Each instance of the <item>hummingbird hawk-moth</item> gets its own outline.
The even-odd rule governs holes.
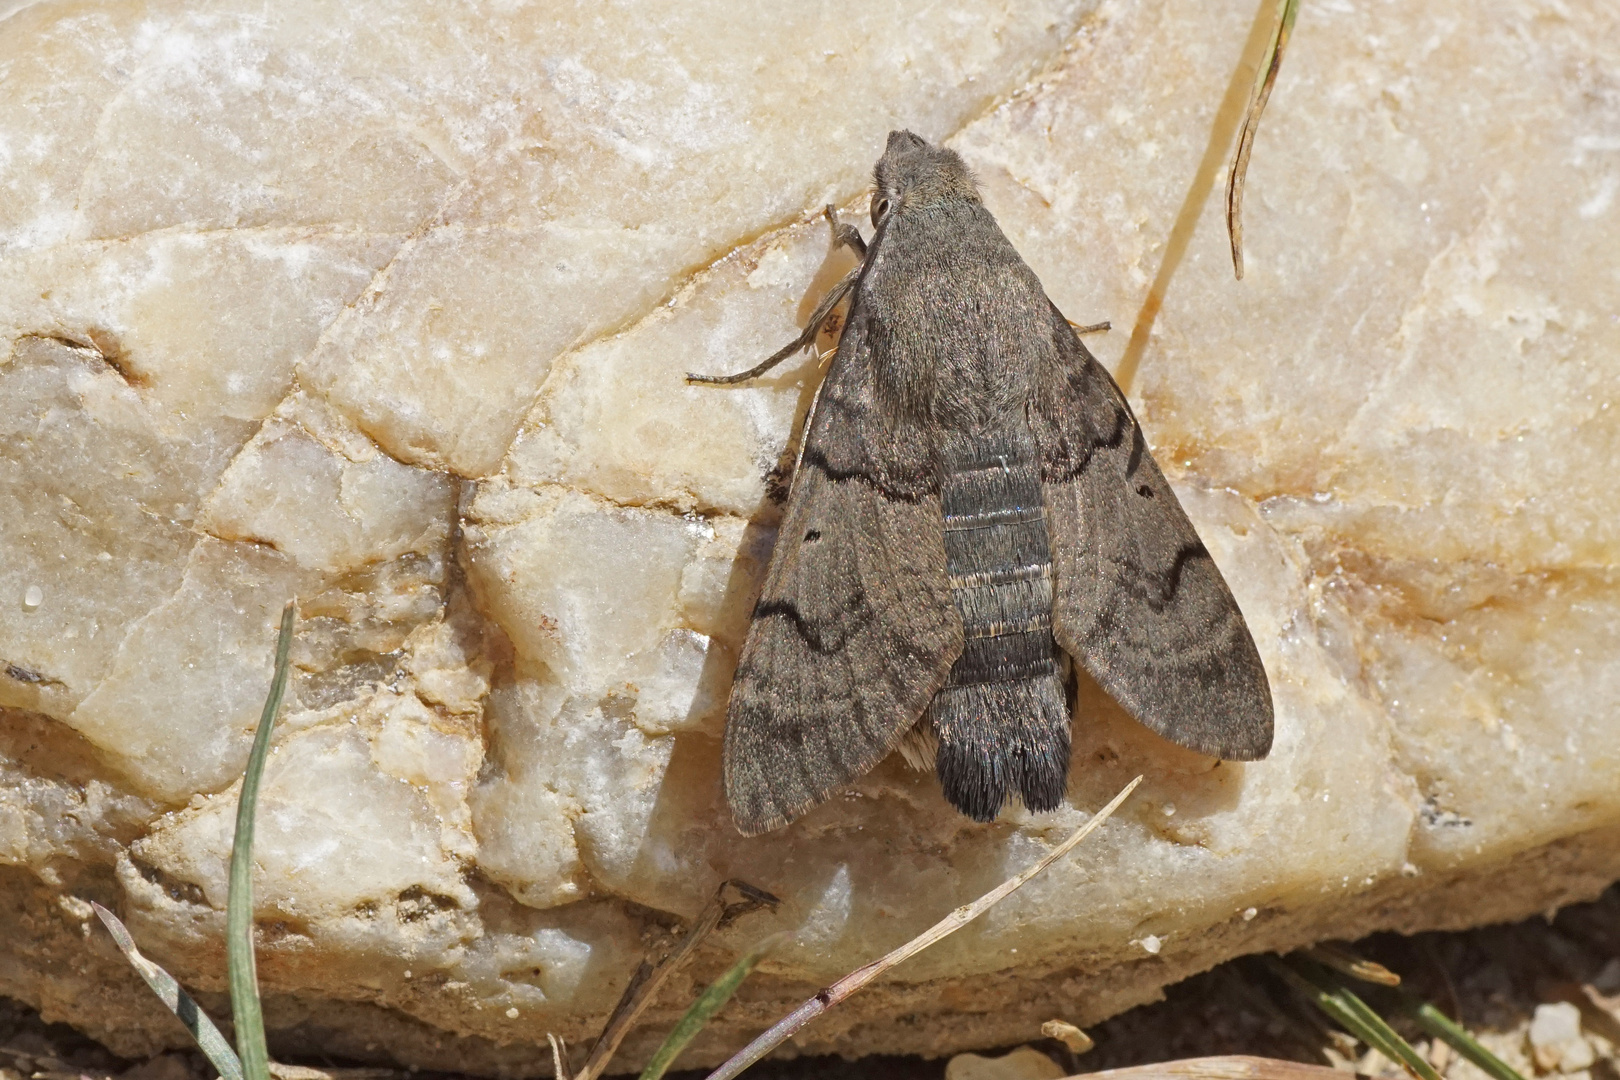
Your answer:
[[[1138,721],[1173,742],[1221,759],[1262,759],[1272,744],[1273,708],[1267,677],[1242,612],[1150,453],[1126,397],[1049,298],[980,199],[973,177],[958,155],[902,130],[892,133],[875,170],[871,242],[830,214],[836,237],[863,260],[822,302],[800,339],[747,373],[691,380],[730,383],[754,377],[813,341],[822,323],[846,296],[849,303],[842,336],[807,418],[783,519],[730,693],[724,744],[724,789],[738,829],[749,836],[784,825],[898,749],[931,754],[946,799],[974,820],[989,821],[1014,797],[1034,812],[1054,809],[1066,794],[1073,692],[1071,657]]]

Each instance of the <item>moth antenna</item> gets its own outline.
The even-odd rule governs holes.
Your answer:
[[[743,372],[721,376],[714,376],[686,373],[687,382],[696,384],[727,385],[748,381],[767,372],[798,352],[814,343],[824,322],[854,286],[863,267],[855,267],[830,290],[812,314],[803,332],[793,341],[754,367]]]

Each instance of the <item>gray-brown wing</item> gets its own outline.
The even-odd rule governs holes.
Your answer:
[[[949,592],[939,494],[926,469],[927,455],[921,432],[903,432],[879,413],[871,380],[870,357],[859,340],[845,342],[822,389],[760,599],[739,662],[728,709],[724,749],[725,790],[735,823],[748,836],[781,826],[879,763],[923,714],[962,648],[962,626]]]
[[[1142,433],[1121,391],[1054,308],[1055,366],[1041,378],[1034,409],[1055,570],[1054,634],[1059,644],[1087,668],[1100,685],[1141,723],[1178,744],[1222,759],[1255,760],[1268,754],[1273,738],[1273,705],[1267,677],[1251,635],[1230,590],[1145,445]]]

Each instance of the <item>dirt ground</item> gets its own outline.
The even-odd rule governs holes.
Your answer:
[[[1595,901],[1510,925],[1406,937],[1379,935],[1352,944],[1352,948],[1402,976],[1404,986],[1462,1023],[1478,1040],[1528,1078],[1543,1076],[1571,1080],[1620,1080],[1620,884]],[[1052,1040],[1032,1044],[1067,1072],[1079,1073],[1200,1056],[1244,1053],[1326,1065],[1369,1076],[1404,1076],[1403,1071],[1336,1028],[1253,959],[1246,957],[1169,988],[1164,1001],[1130,1011],[1090,1030],[1096,1047],[1079,1056]],[[36,1012],[0,998],[0,1080],[208,1080],[213,1074],[199,1053],[172,1053],[139,1062],[120,1059],[68,1027],[42,1023]],[[866,1059],[810,1058],[762,1063],[748,1074],[761,1080],[942,1080],[947,1061],[873,1056]],[[1393,1016],[1391,1021],[1430,1061],[1445,1080],[1487,1080],[1486,1074]],[[332,1062],[311,1063],[300,1080],[318,1080],[317,1068],[341,1080],[451,1080],[419,1072],[341,1068]],[[702,1080],[703,1071],[669,1073],[672,1080]],[[1377,990],[1368,990],[1369,1003],[1378,1004]]]

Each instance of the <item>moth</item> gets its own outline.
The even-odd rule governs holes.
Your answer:
[[[863,260],[820,304],[801,337],[752,370],[728,376],[687,376],[694,382],[735,383],[756,377],[809,344],[843,298],[850,301],[841,339],[808,415],[779,533],[734,677],[724,737],[724,789],[738,831],[753,836],[785,825],[897,749],[933,764],[946,799],[974,821],[990,821],[1014,798],[1034,812],[1054,810],[1066,796],[1076,662],[1139,722],[1171,741],[1218,759],[1255,760],[1268,754],[1273,738],[1273,700],[1258,652],[1235,599],[1152,457],[1126,397],[1051,301],[981,201],[974,178],[956,153],[897,130],[875,167],[871,243],[829,211],[836,243],[849,245]]]

